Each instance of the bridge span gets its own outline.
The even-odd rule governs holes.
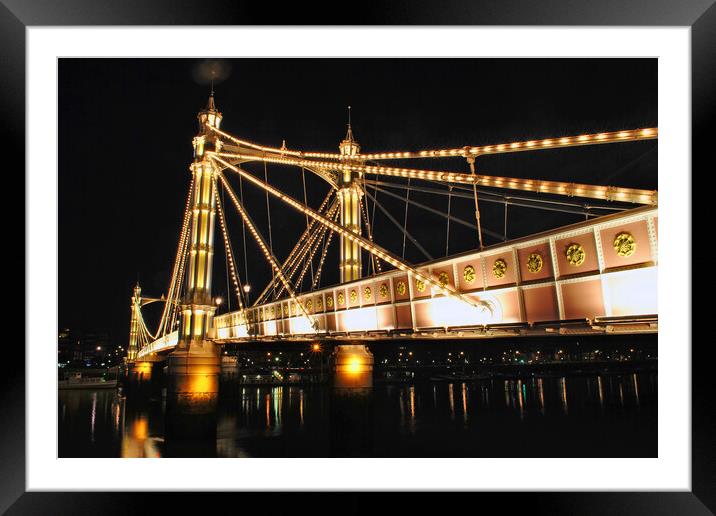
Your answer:
[[[217,344],[253,341],[373,340],[421,338],[450,339],[558,334],[588,334],[610,332],[657,332],[658,215],[656,207],[642,207],[530,236],[487,248],[421,264],[416,268],[463,294],[484,304],[472,306],[426,285],[410,273],[396,270],[298,295],[309,315],[302,314],[293,300],[285,299],[215,316],[210,337]],[[178,333],[174,332],[141,348],[137,357],[170,351],[177,345]]]
[[[194,159],[174,265],[167,291],[160,299],[142,298],[139,284],[133,290],[127,365],[131,376],[151,375],[151,363],[166,360],[172,404],[194,410],[195,404],[216,403],[221,365],[220,347],[226,343],[334,340],[335,384],[340,387],[364,387],[372,385],[373,356],[365,345],[367,341],[416,338],[443,339],[657,331],[658,218],[656,190],[487,175],[476,169],[476,159],[483,155],[612,144],[658,139],[658,128],[633,129],[459,148],[364,154],[349,125],[336,154],[265,146],[240,139],[220,129],[223,117],[216,107],[212,93],[205,108],[198,113],[199,130],[193,140]],[[496,235],[482,226],[478,200],[504,203],[506,241],[508,204],[585,216],[583,222],[485,247],[482,233]],[[408,204],[446,219],[449,244],[450,220],[475,230],[476,250],[454,255],[435,260],[407,229]],[[246,265],[246,234],[254,241],[272,271],[272,279],[251,307],[239,272],[225,218],[223,193],[241,217]],[[329,189],[321,205],[314,209],[308,204],[304,179],[303,199],[297,199],[268,182],[268,163],[297,168],[317,175]],[[289,208],[307,225],[290,254],[281,262],[273,252],[269,197]],[[379,244],[373,230],[376,206],[404,235],[429,259],[416,265]],[[215,233],[222,234],[228,286],[236,296],[238,311],[218,315],[212,292]],[[244,205],[243,183],[265,194],[269,235],[264,237]],[[442,159],[462,160],[470,172],[383,166],[383,160]],[[318,287],[327,250],[334,239],[339,247],[339,285]],[[378,191],[405,201],[405,217],[402,225],[375,199]],[[410,190],[447,196],[447,214],[409,198]],[[149,331],[140,308],[158,300],[165,305],[156,331]],[[475,222],[462,220],[450,212],[453,198],[474,203]],[[264,177],[243,167],[251,162],[263,165]],[[311,288],[303,288],[303,278],[311,268]],[[383,188],[405,189],[405,199]],[[239,177],[238,195],[227,176]],[[502,190],[520,190],[520,195],[506,195]],[[559,203],[545,196],[561,196]]]

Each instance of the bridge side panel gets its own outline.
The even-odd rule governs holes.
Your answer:
[[[526,322],[534,322],[554,320],[559,319],[559,313],[557,301],[557,293],[554,285],[549,285],[530,288],[521,289],[524,300],[526,316]]]
[[[599,278],[589,278],[584,280],[577,280],[565,282],[560,285],[564,307],[565,317],[567,319],[592,318],[607,315],[605,309],[603,297],[602,283]]]

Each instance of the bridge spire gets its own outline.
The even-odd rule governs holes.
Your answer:
[[[338,191],[338,196],[340,204],[340,225],[357,235],[361,235],[361,200],[363,193],[359,183],[362,173],[347,168],[339,172]],[[340,262],[339,266],[341,283],[359,279],[362,275],[362,251],[358,243],[349,239],[345,236],[340,235]],[[351,124],[351,107],[348,105],[348,120],[346,137],[339,145],[341,159],[348,164],[353,163],[359,164],[363,162],[359,160],[360,146],[353,136]]]
[[[130,328],[127,356],[127,362],[132,363],[135,361],[138,350],[138,324],[139,314],[138,312],[141,305],[141,288],[138,279],[135,286],[133,289],[133,295],[131,298],[131,303],[130,307],[131,311]]]

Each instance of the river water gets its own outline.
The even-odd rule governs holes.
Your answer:
[[[212,423],[217,430],[210,438],[176,441],[165,437],[166,404],[161,397],[122,396],[113,390],[59,390],[58,427],[60,457],[410,457],[657,457],[657,372],[570,376],[530,377],[523,379],[496,379],[462,382],[424,382],[375,385],[371,391],[339,392],[325,385],[286,385],[266,386],[234,385],[224,390]]]

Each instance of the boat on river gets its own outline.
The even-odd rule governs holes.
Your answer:
[[[58,389],[108,389],[117,387],[117,379],[106,379],[102,377],[83,377],[82,373],[78,372],[62,380],[58,380]]]

